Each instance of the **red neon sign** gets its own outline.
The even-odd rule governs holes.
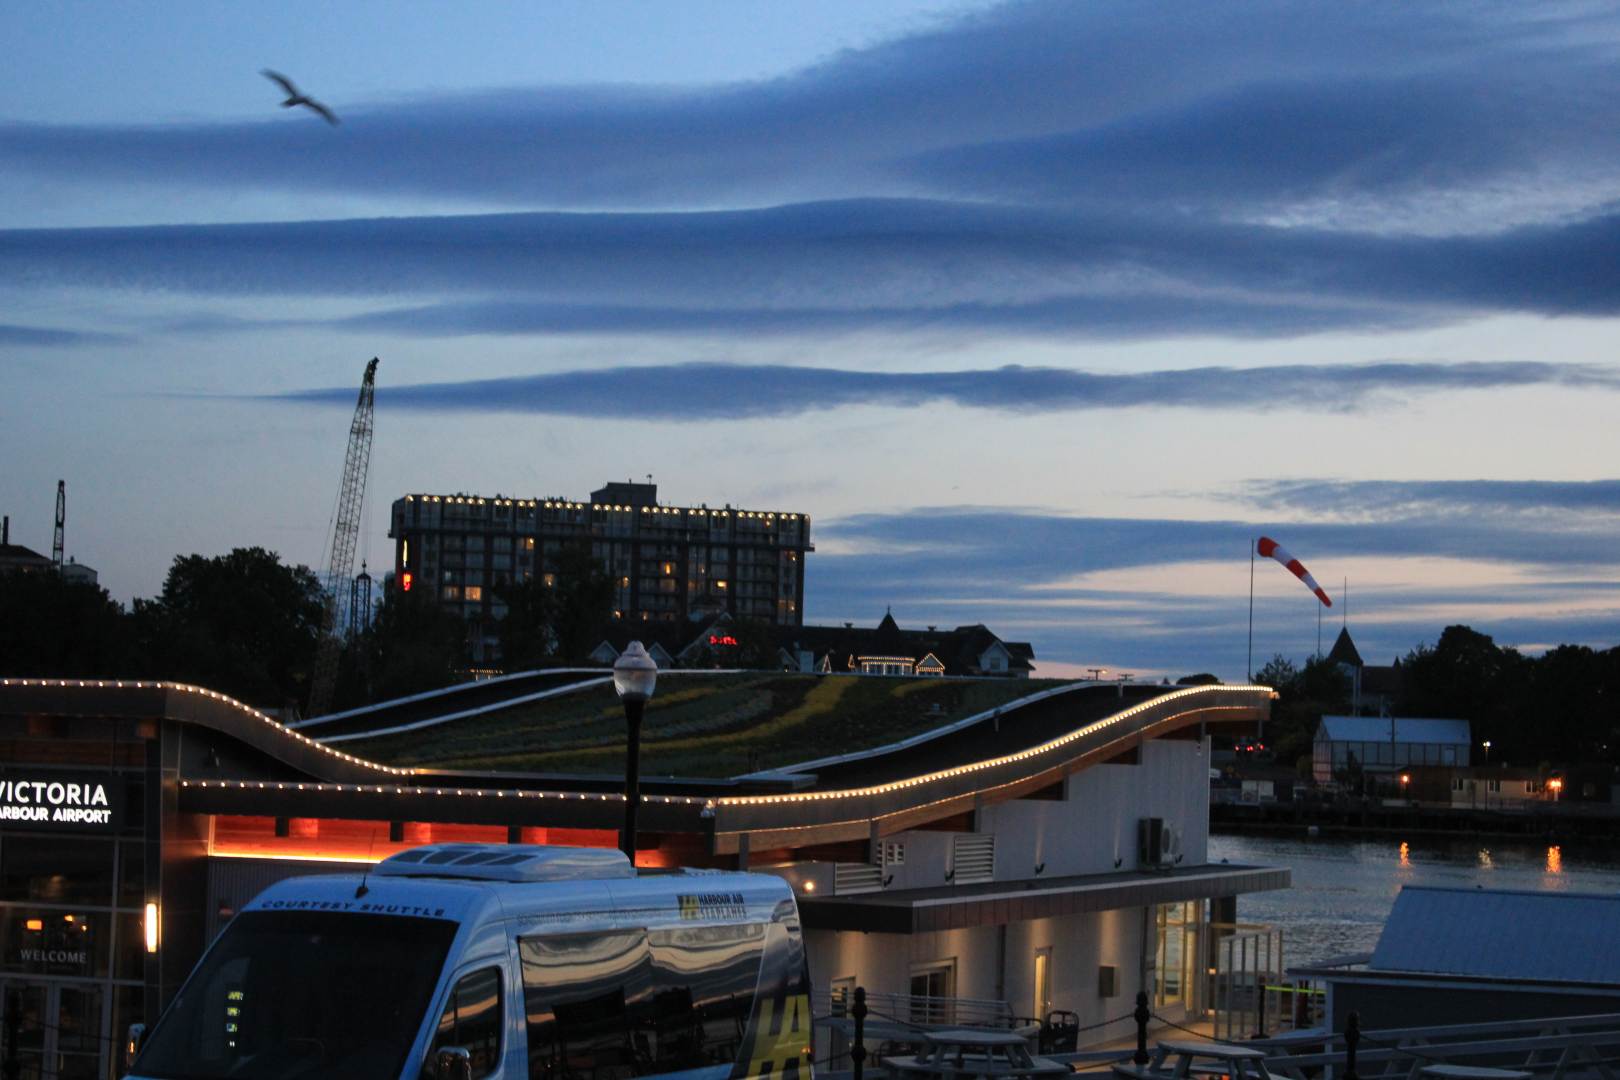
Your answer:
[[[712,646],[736,646],[738,643],[736,638],[731,635],[717,635],[711,634],[708,639],[708,644]]]
[[[413,582],[413,576],[411,572],[406,571],[401,574],[401,590],[407,592],[411,590]]]

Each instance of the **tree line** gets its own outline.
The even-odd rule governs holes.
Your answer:
[[[1476,762],[1481,742],[1491,742],[1491,762],[1524,766],[1620,763],[1620,647],[1599,651],[1583,645],[1560,645],[1539,655],[1527,655],[1463,624],[1446,627],[1435,644],[1420,644],[1400,659],[1400,688],[1391,711],[1394,716],[1469,720]],[[1255,680],[1279,691],[1266,737],[1278,761],[1293,762],[1308,756],[1321,715],[1348,714],[1351,709],[1351,683],[1343,671],[1326,657],[1312,656],[1301,667],[1279,654],[1256,674]]]
[[[206,686],[261,708],[304,708],[325,614],[321,579],[305,565],[286,565],[274,551],[248,546],[220,556],[176,556],[156,597],[135,599],[127,609],[100,587],[46,572],[0,574],[0,674],[47,677],[164,679]],[[469,625],[419,587],[405,592],[389,574],[374,605],[369,627],[345,639],[333,709],[347,708],[452,685],[469,666]],[[552,587],[534,579],[491,586],[506,610],[496,628],[509,669],[581,664],[599,642],[612,614],[613,582],[584,545],[562,552]]]

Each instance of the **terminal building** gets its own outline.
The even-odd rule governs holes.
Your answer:
[[[1135,992],[1148,991],[1158,1016],[1204,1016],[1213,935],[1230,932],[1240,894],[1288,886],[1288,870],[1207,862],[1209,732],[1253,728],[1270,710],[1266,687],[1134,687],[992,679],[877,679],[855,675],[665,672],[647,714],[637,865],[742,868],[782,875],[797,891],[819,1017],[836,1016],[855,985],[910,1016],[961,1022],[987,1003],[1006,1017],[1073,1012],[1089,1043],[1126,1037]],[[9,1049],[25,1077],[113,1077],[123,1029],[156,1018],[216,932],[258,891],[287,876],[361,867],[420,843],[460,841],[617,847],[623,814],[623,734],[599,669],[510,676],[289,726],[205,688],[144,681],[0,679],[0,992],[21,1037]],[[508,767],[499,756],[526,738],[540,756],[576,735],[581,741],[574,768]],[[738,763],[752,731],[763,745],[835,746],[833,756]],[[667,775],[661,755],[677,749],[713,766],[705,775]],[[748,703],[779,698],[775,713]]]
[[[473,661],[487,664],[498,659],[496,623],[505,610],[495,591],[504,583],[537,579],[552,585],[567,568],[569,550],[585,552],[613,578],[615,617],[633,625],[709,620],[724,613],[777,626],[799,626],[803,621],[805,557],[812,549],[809,515],[791,512],[661,505],[655,483],[615,482],[592,492],[589,501],[549,498],[518,499],[499,496],[408,494],[392,503],[390,536],[395,542],[395,575],[400,587],[422,591],[468,620]]]

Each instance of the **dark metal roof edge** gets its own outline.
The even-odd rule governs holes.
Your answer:
[[[1289,968],[1289,974],[1307,975],[1335,981],[1377,985],[1447,984],[1456,987],[1476,986],[1482,990],[1498,991],[1515,987],[1541,991],[1577,990],[1620,996],[1620,980],[1608,983],[1573,980],[1550,980],[1508,976],[1475,975],[1466,973],[1412,972],[1377,969],[1347,970],[1318,967]]]
[[[931,897],[908,901],[902,894],[873,894],[800,900],[801,915],[808,929],[863,929],[880,932],[913,933],[1007,923],[1054,916],[1112,910],[1286,888],[1291,884],[1291,870],[1279,867],[1227,867],[1216,871],[1145,877],[1135,873],[1127,880],[947,897]]]

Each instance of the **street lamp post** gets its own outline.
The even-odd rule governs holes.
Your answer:
[[[1488,768],[1489,762],[1489,757],[1492,744],[1490,740],[1484,740],[1481,745],[1484,752],[1484,763]]]
[[[639,799],[639,767],[640,729],[646,703],[653,694],[657,675],[657,666],[638,639],[630,643],[613,666],[614,687],[625,709],[628,732],[625,789],[625,822],[620,846],[634,867],[636,852],[636,822]]]

